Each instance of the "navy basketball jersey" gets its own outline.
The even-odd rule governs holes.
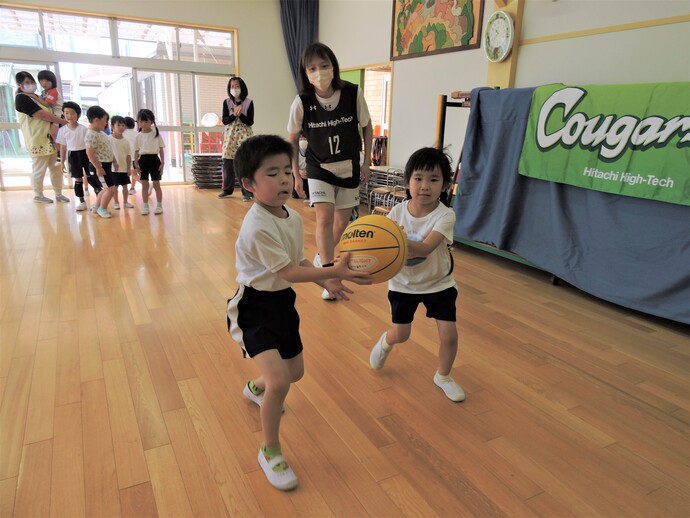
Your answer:
[[[302,130],[308,141],[308,147],[306,153],[307,172],[308,178],[324,181],[332,185],[347,188],[355,188],[359,187],[360,171],[360,153],[362,146],[357,115],[357,98],[358,86],[344,81],[344,86],[341,90],[339,102],[334,110],[328,111],[320,105],[314,93],[300,95],[304,111]]]

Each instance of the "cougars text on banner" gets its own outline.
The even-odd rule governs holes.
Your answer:
[[[571,86],[551,85],[535,88],[519,165],[519,173],[526,176],[611,193],[686,205],[690,205],[690,82],[671,83]]]

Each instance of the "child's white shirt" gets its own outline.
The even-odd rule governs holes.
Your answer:
[[[408,241],[422,242],[433,230],[440,233],[444,236],[445,240],[425,258],[415,258],[408,260],[400,272],[388,282],[389,290],[404,293],[435,293],[456,286],[454,276],[450,273],[451,261],[448,245],[452,244],[455,219],[455,214],[453,210],[440,203],[436,209],[426,216],[418,218],[411,215],[408,208],[410,200],[406,200],[392,208],[388,217],[399,224],[403,229],[407,236]]]
[[[130,155],[130,143],[124,138],[115,138],[112,134],[107,138],[109,138],[112,148],[114,159],[117,163],[117,168],[113,167],[113,172],[123,172],[127,173],[129,170],[129,163],[126,156]]]
[[[69,125],[64,125],[59,128],[56,138],[56,144],[65,145],[68,152],[71,151],[78,151],[86,149],[85,138],[89,129],[79,123],[75,128],[70,128]]]
[[[164,141],[160,135],[156,136],[155,129],[147,133],[139,132],[138,131],[135,142],[135,151],[139,151],[139,155],[150,154],[158,154],[161,148],[165,147]]]
[[[303,246],[304,236],[303,222],[299,214],[289,207],[284,206],[288,214],[288,218],[278,218],[255,202],[245,216],[235,245],[236,257],[237,283],[262,291],[279,291],[288,288],[293,284],[275,275],[278,271],[291,264],[298,265],[305,259]]]

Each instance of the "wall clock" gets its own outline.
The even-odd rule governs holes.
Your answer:
[[[501,62],[510,54],[514,41],[514,24],[510,15],[503,11],[498,10],[494,12],[489,18],[484,35],[484,49],[486,57],[492,62],[496,63]]]

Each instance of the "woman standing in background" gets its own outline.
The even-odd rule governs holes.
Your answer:
[[[222,121],[225,127],[222,151],[222,170],[223,174],[222,191],[217,197],[224,198],[232,195],[234,191],[235,175],[233,162],[237,148],[245,140],[253,135],[254,113],[253,101],[248,96],[248,90],[244,81],[239,77],[233,77],[229,80],[227,88],[229,97],[223,102]],[[252,194],[241,187],[243,201],[250,201]]]

